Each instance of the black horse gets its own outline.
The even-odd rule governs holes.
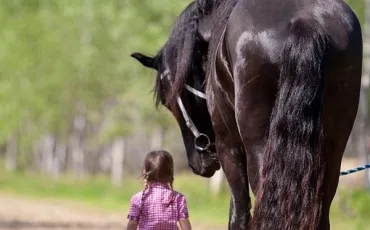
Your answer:
[[[132,55],[145,65],[157,69],[161,77],[157,77],[157,90],[163,103],[175,114],[181,128],[190,163],[195,173],[205,176],[213,175],[218,163],[212,151],[205,151],[215,141],[218,156],[229,183],[231,194],[229,229],[287,230],[330,229],[329,210],[337,188],[342,156],[357,113],[362,64],[362,35],[358,19],[348,5],[340,0],[261,0],[257,1],[245,0],[199,0],[184,11],[174,29],[170,39],[156,57],[152,58],[137,53]],[[256,197],[253,219],[250,214],[251,204],[248,183]],[[207,110],[200,93],[193,89],[204,90],[202,83],[205,79]],[[200,154],[190,147],[193,137],[189,129],[193,131]],[[186,128],[186,120],[193,120],[196,128],[189,121]],[[206,135],[199,135],[197,128]]]

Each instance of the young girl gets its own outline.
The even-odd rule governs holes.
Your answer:
[[[140,230],[178,230],[177,223],[179,223],[182,230],[191,230],[191,225],[189,219],[186,199],[183,195],[173,190],[174,172],[174,166],[172,156],[166,151],[153,151],[148,153],[145,159],[143,175],[144,175],[145,187],[143,191],[138,193],[133,196],[130,202],[130,208],[128,216],[129,221],[128,223],[127,230],[136,230],[137,228]]]

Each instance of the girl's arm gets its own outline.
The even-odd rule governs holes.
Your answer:
[[[182,195],[178,200],[179,204],[179,223],[182,230],[190,230],[192,229],[191,224],[189,219],[189,215],[188,211],[186,198]]]
[[[137,230],[138,224],[138,222],[133,220],[129,220],[128,224],[127,225],[127,230]]]
[[[131,198],[129,212],[127,217],[128,219],[127,230],[137,230],[140,213],[140,204],[141,200],[140,199],[141,195],[136,194]]]
[[[181,218],[179,221],[181,229],[182,230],[190,230],[192,229],[190,221],[188,218]]]

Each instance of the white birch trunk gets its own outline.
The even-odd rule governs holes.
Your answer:
[[[42,172],[48,174],[52,172],[53,170],[53,163],[55,144],[55,140],[54,136],[50,135],[51,134],[46,134],[43,138],[41,144],[41,169]]]
[[[112,152],[112,145],[106,145],[101,151],[99,155],[98,162],[99,160],[99,170],[102,172],[107,173],[105,172],[110,172],[112,163],[111,164],[112,160],[111,154]]]
[[[55,152],[53,160],[53,177],[55,178],[59,178],[63,166],[65,165],[66,161],[67,147],[64,141],[56,141]]]
[[[162,148],[163,142],[163,130],[160,126],[156,126],[153,130],[152,133],[150,145],[150,149],[153,150],[159,149]]]
[[[15,137],[16,136],[10,136],[8,139],[7,143],[6,154],[6,163],[5,161],[6,170],[10,172],[13,172],[17,170],[17,166],[18,162],[17,158],[18,156],[17,141]]]
[[[365,32],[364,39],[364,46],[363,77],[362,91],[363,93],[364,101],[363,103],[367,105],[363,108],[366,109],[366,113],[364,113],[364,130],[365,128],[365,122],[369,120],[368,111],[368,103],[369,91],[368,91],[370,80],[370,0],[365,0],[365,17],[364,34]],[[367,141],[369,131],[365,130],[364,131],[364,139],[363,141],[366,149],[361,152],[361,161],[366,164],[370,163],[370,159]],[[370,189],[370,170],[366,170],[365,175],[366,182],[366,186]]]
[[[41,157],[42,159],[41,155],[40,146],[40,141],[35,141],[33,144],[32,150],[33,154],[33,162],[34,170],[38,172],[40,171],[41,165]]]
[[[82,115],[77,115],[74,120],[74,126],[70,140],[71,151],[72,159],[72,166],[74,173],[78,177],[82,177],[84,173],[84,162],[85,154],[82,139],[86,125],[86,118]],[[80,52],[83,59],[88,59],[89,55],[87,51],[90,45],[92,37],[91,32],[91,27],[93,16],[93,5],[92,0],[82,0],[82,11],[80,29],[80,42],[81,48]],[[79,72],[81,78],[87,77],[88,73],[88,65],[81,61]],[[78,107],[78,112],[82,113],[85,111],[82,105],[77,102],[75,103]]]
[[[358,112],[354,126],[352,132],[354,149],[355,149],[362,162],[366,162],[367,160],[367,135],[365,127],[365,124],[367,116],[367,108],[368,110],[367,101],[367,96],[366,89],[362,88],[361,89],[360,98]]]
[[[84,152],[82,147],[79,142],[79,138],[73,135],[72,140],[71,147],[72,161],[72,165],[73,171],[76,177],[82,177],[84,173]]]
[[[112,156],[111,167],[111,182],[112,184],[117,186],[121,185],[121,181],[123,172],[123,167],[125,152],[125,139],[122,137],[120,137],[115,139],[112,145],[111,158]]]
[[[84,173],[84,159],[85,155],[83,146],[82,141],[82,136],[84,132],[86,124],[86,118],[82,115],[77,115],[74,120],[74,127],[72,133],[70,137],[70,145],[72,161],[72,165],[73,171],[76,177],[82,177]]]
[[[209,183],[211,194],[214,196],[218,195],[220,193],[222,186],[223,183],[225,179],[225,177],[224,173],[222,169],[221,169],[217,171],[216,172],[209,180]]]

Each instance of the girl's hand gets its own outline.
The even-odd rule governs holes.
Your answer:
[[[181,218],[179,222],[180,224],[181,229],[184,230],[190,230],[192,229],[191,224],[188,218]]]
[[[138,224],[138,222],[137,221],[129,220],[128,224],[127,225],[127,230],[137,230]]]

